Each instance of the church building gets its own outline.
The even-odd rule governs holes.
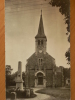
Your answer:
[[[52,87],[59,86],[63,86],[63,70],[62,72],[63,68],[62,67],[58,68],[57,67],[55,63],[55,59],[50,55],[47,53],[47,38],[44,31],[43,21],[42,16],[42,11],[41,13],[39,25],[38,32],[36,36],[35,37],[35,52],[27,59],[26,70],[25,85],[28,87]]]

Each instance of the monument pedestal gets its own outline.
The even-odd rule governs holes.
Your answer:
[[[23,89],[23,80],[17,80],[16,83],[16,89],[24,90]]]

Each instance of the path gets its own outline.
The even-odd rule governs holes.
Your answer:
[[[41,94],[41,93],[36,93],[37,90],[39,90],[39,88],[34,88],[34,92],[37,96],[35,98],[25,99],[25,100],[50,100],[50,96],[45,94]],[[40,89],[41,89],[41,88]]]
[[[55,100],[55,98],[51,96],[46,94],[36,93],[37,89],[38,90],[42,88],[34,88],[34,92],[37,96],[33,98],[29,98],[29,99],[28,98],[22,99],[17,99],[15,100]],[[8,98],[7,100],[9,100]]]
[[[37,96],[33,98],[28,98],[30,99],[26,98],[28,99],[16,99],[19,100],[55,100],[55,98],[51,96],[46,94],[36,93],[37,89],[38,90],[42,88],[34,88],[34,92]]]

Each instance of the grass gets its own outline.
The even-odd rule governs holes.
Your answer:
[[[70,89],[66,89],[56,88],[44,88],[46,89],[42,89],[35,92],[45,94],[55,97],[55,100],[70,100]]]

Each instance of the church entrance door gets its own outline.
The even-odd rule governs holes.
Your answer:
[[[43,85],[43,77],[38,77],[38,85]]]
[[[38,79],[38,85],[43,85],[43,74],[42,73],[38,73],[37,75]]]
[[[35,87],[43,87],[41,88],[46,87],[46,82],[45,73],[42,71],[37,71],[35,74]]]

